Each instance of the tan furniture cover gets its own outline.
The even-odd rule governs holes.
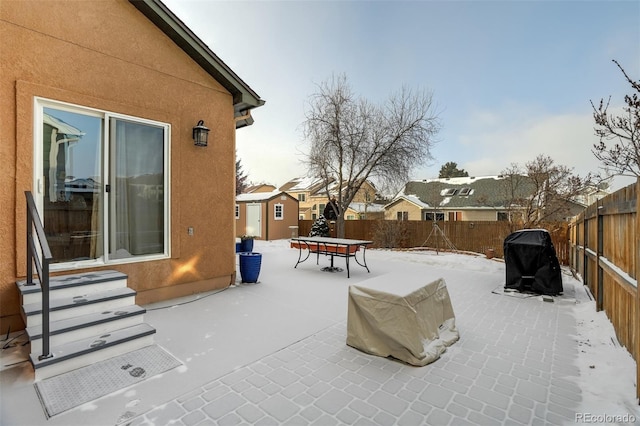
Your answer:
[[[447,347],[459,340],[459,333],[455,326],[455,317],[444,279],[440,279],[425,285],[411,287],[392,275],[384,275],[349,287],[347,344],[368,353],[384,357],[392,357],[416,366],[424,366],[438,359]],[[411,281],[415,281],[414,275]]]

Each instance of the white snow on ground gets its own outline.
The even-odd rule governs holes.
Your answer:
[[[141,412],[193,389],[198,380],[206,382],[233,370],[235,366],[249,364],[261,349],[270,353],[331,325],[346,321],[346,287],[387,273],[399,278],[417,272],[423,281],[444,276],[450,289],[454,309],[459,308],[463,317],[470,303],[459,298],[467,284],[477,292],[490,292],[504,284],[505,266],[503,262],[480,255],[419,250],[367,250],[366,255],[371,273],[367,272],[355,263],[351,263],[351,279],[346,279],[346,271],[337,276],[319,271],[328,261],[322,258],[319,267],[313,259],[293,268],[298,252],[290,247],[287,240],[269,242],[256,241],[255,251],[263,253],[263,265],[258,285],[239,284],[220,294],[198,295],[183,298],[203,301],[180,305],[184,300],[167,301],[158,305],[166,305],[169,309],[148,311],[147,317],[159,330],[157,342],[186,363],[182,370],[164,375],[165,384],[159,387],[156,380],[141,384],[136,390],[140,402],[135,411]],[[581,352],[574,361],[581,374],[574,379],[581,390],[581,412],[585,413],[584,423],[640,424],[640,410],[636,396],[636,364],[629,352],[618,343],[611,323],[603,312],[596,312],[595,305],[579,280],[565,270],[562,277],[567,297],[555,303],[576,320],[576,338]],[[19,410],[22,405],[29,405],[29,410],[23,409],[24,424],[35,424],[44,415],[32,407],[39,405],[33,391],[31,366],[24,362],[28,346],[22,347],[23,337],[16,333],[2,343],[8,347],[0,354],[3,393],[4,409]],[[122,401],[129,403],[130,398],[117,393],[48,421],[52,425],[88,424],[84,411],[90,408],[93,422],[99,425],[122,411]],[[188,311],[188,322],[201,328],[185,334],[182,319]],[[579,300],[570,298],[568,288],[582,295]],[[213,350],[211,340],[230,350]],[[270,332],[268,340],[258,323]],[[344,259],[336,259],[336,266],[343,266]],[[194,339],[198,332],[207,338]],[[304,280],[308,285],[298,285]]]
[[[577,384],[582,391],[582,403],[580,411],[597,417],[591,418],[603,423],[640,423],[640,409],[636,396],[636,363],[628,351],[618,343],[613,326],[604,312],[596,312],[595,301],[571,304],[572,312],[576,320],[578,332],[576,338],[581,348],[581,356],[575,360],[581,374]],[[402,276],[406,266],[417,263],[431,266],[435,269],[445,268],[471,274],[470,279],[476,284],[504,283],[505,265],[500,259],[487,260],[485,256],[468,253],[460,254],[456,253],[415,250],[369,250],[366,258],[371,258],[384,251],[384,258],[397,266],[386,273]],[[577,279],[565,268],[563,272],[563,283],[565,289],[570,287],[583,288],[582,282]],[[625,417],[615,419],[613,415],[633,415],[636,421],[625,421]],[[274,246],[283,243],[278,241],[269,243]],[[376,261],[371,261],[369,266],[374,267]],[[610,417],[603,418],[604,414]]]
[[[583,393],[582,412],[600,415],[606,414],[613,415],[622,415],[635,413],[636,421],[640,422],[640,413],[637,401],[632,398],[636,392],[635,386],[636,378],[636,363],[628,351],[618,343],[613,326],[604,311],[596,312],[595,302],[576,304],[574,311],[578,329],[578,339],[581,355],[575,360],[581,372],[579,385]],[[607,421],[607,423],[626,423],[622,418],[617,421]]]

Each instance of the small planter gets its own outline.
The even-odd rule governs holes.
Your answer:
[[[239,263],[241,279],[242,283],[257,283],[259,274],[260,272],[262,255],[261,253],[245,252],[241,252],[239,255]]]
[[[242,243],[240,242],[236,242],[235,245],[235,253],[243,252],[242,251]]]
[[[491,248],[485,250],[485,254],[487,259],[493,259],[491,258],[495,257],[495,250]]]
[[[243,252],[251,252],[253,251],[254,243],[254,239],[250,238],[246,239],[242,239],[241,242],[241,246],[240,251]]]

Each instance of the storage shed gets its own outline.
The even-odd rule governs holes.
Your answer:
[[[509,289],[524,292],[532,292],[547,295],[557,295],[563,292],[563,288],[560,265],[549,233],[542,229],[531,229],[514,232],[504,239],[504,258],[506,266],[506,279],[505,290]]]
[[[273,240],[291,238],[293,228],[298,226],[298,200],[283,191],[273,191],[273,192],[241,194],[236,196],[235,216],[236,220],[236,238],[245,235],[250,235],[258,239]]]

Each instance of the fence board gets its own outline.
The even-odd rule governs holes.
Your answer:
[[[597,310],[603,309],[611,321],[619,341],[633,356],[637,364],[636,379],[637,397],[640,397],[640,390],[637,385],[640,379],[640,295],[637,288],[638,268],[638,224],[640,220],[637,213],[639,200],[638,195],[640,180],[635,184],[629,185],[589,206],[583,214],[577,216],[571,220],[569,234],[571,251],[570,264],[573,269],[582,275],[583,281],[589,288],[595,297]]]

